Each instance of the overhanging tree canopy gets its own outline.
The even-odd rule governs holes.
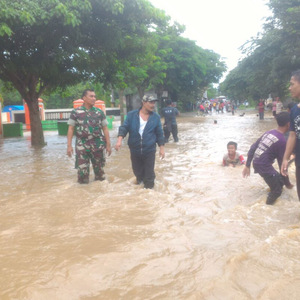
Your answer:
[[[283,97],[287,95],[287,88],[289,79],[292,71],[300,68],[300,5],[298,0],[270,0],[268,5],[273,13],[267,20],[265,24],[265,31],[256,38],[245,44],[249,47],[244,47],[247,57],[243,59],[235,69],[230,72],[226,79],[221,85],[222,92],[230,96],[238,97],[236,99],[247,98],[251,98],[255,100],[262,98],[267,98],[270,93],[274,96],[278,96]]]
[[[0,28],[0,79],[5,82],[11,82],[27,103],[29,108],[31,121],[32,145],[44,145],[44,138],[38,108],[38,99],[45,90],[49,90],[74,84],[84,80],[94,75],[93,71],[101,69],[101,63],[106,64],[103,58],[100,64],[99,58],[109,57],[116,54],[118,49],[123,49],[122,44],[128,42],[130,36],[145,34],[158,18],[159,14],[147,0],[36,0],[18,1],[2,0],[0,14],[1,23]]]

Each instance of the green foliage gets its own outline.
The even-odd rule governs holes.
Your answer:
[[[12,35],[12,31],[9,26],[6,26],[8,25],[3,23],[1,24],[0,25],[0,36],[4,36],[5,35],[10,36]]]
[[[32,121],[32,144],[43,143],[43,134],[41,124],[38,124],[38,98],[43,97],[46,107],[70,107],[85,85],[95,86],[97,95],[108,102],[111,87],[123,90],[128,87],[137,87],[140,94],[153,87],[157,90],[168,89],[175,100],[180,99],[184,100],[188,97],[195,97],[212,82],[217,82],[226,68],[217,54],[199,47],[193,42],[179,36],[184,30],[184,26],[177,24],[169,25],[170,18],[165,15],[163,11],[156,9],[148,0],[27,0],[21,1],[1,0],[0,19],[0,80],[13,86],[29,106]]]
[[[219,55],[211,51],[203,49],[195,44],[195,42],[183,37],[179,36],[177,32],[173,30],[168,38],[163,38],[161,47],[164,49],[170,49],[170,51],[166,51],[164,59],[167,65],[166,76],[164,81],[163,88],[169,91],[171,98],[175,101],[186,101],[186,99],[191,98],[195,100],[200,97],[210,84],[217,83],[226,69],[225,65],[221,60]]]
[[[90,79],[95,80],[95,73],[101,74],[104,83],[109,83],[118,72],[113,63],[117,57],[127,58],[132,55],[124,45],[130,45],[132,38],[142,36],[155,24],[156,17],[153,13],[154,9],[147,1],[141,0],[36,0],[18,1],[2,0],[0,14],[1,25],[0,30],[1,35],[0,46],[0,79],[5,82],[11,82],[29,105],[32,119],[38,120],[38,98],[46,91],[54,91],[58,88],[62,89]],[[41,124],[32,123],[32,144],[43,143],[43,135]],[[112,63],[112,72],[108,72],[109,68],[108,63]]]
[[[102,83],[84,82],[86,83],[81,83],[71,86],[69,86],[63,89],[59,88],[54,91],[51,91],[51,93],[44,93],[43,97],[44,103],[46,109],[63,108],[73,108],[73,101],[81,98],[83,90],[90,88],[95,90],[96,95],[97,99],[105,101],[106,107],[110,107],[110,96],[111,90],[105,90]]]
[[[249,98],[256,100],[260,98],[267,98],[270,93],[273,97],[278,96],[282,98],[287,97],[288,93],[287,85],[292,71],[300,68],[300,59],[299,55],[300,47],[300,4],[298,0],[269,0],[269,7],[273,13],[272,17],[268,18],[265,24],[265,31],[258,37],[246,43],[243,48],[244,52],[248,56],[241,61],[235,69],[231,71],[224,82],[221,86],[222,93],[229,95],[238,99]]]
[[[212,99],[216,98],[216,97],[218,93],[218,89],[213,86],[213,84],[210,84],[207,90],[207,97],[208,99]]]
[[[23,105],[23,102],[21,97],[17,90],[13,87],[11,83],[3,83],[1,80],[0,82],[0,93],[2,96],[3,102],[3,106],[10,105]]]

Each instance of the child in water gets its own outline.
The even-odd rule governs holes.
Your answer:
[[[242,165],[245,164],[245,160],[243,156],[239,154],[236,150],[237,150],[237,143],[232,141],[230,141],[229,143],[228,141],[227,147],[228,153],[224,155],[223,160],[223,166],[229,166],[234,167],[238,165]]]

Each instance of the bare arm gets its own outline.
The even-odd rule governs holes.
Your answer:
[[[103,127],[103,131],[106,143],[106,151],[108,154],[108,156],[110,156],[112,151],[111,148],[110,138],[108,128],[109,127],[105,126]]]
[[[73,153],[72,140],[74,132],[74,126],[70,125],[69,126],[67,136],[67,154],[70,158],[71,157]]]
[[[281,174],[284,176],[288,176],[288,161],[295,147],[296,143],[296,135],[295,131],[290,131],[289,133],[289,137],[287,142],[286,149],[284,154],[283,161],[281,167]]]

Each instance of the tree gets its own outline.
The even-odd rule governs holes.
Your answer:
[[[109,87],[118,90],[120,100],[121,112],[121,122],[123,121],[126,113],[126,105],[124,102],[124,90],[128,87],[138,87],[141,96],[150,83],[153,76],[149,70],[153,70],[153,65],[157,67],[159,58],[155,56],[154,52],[156,48],[155,37],[155,33],[158,27],[166,26],[168,19],[163,12],[155,8],[148,1],[140,0],[127,0],[122,12],[109,28],[114,28],[118,29],[111,33],[119,42],[117,47],[111,47],[109,52],[105,52],[97,51],[95,46],[92,47],[90,54],[94,62],[93,75],[94,81],[103,83],[105,87]],[[98,28],[100,24],[95,24],[92,28]],[[93,22],[97,22],[97,18],[93,17]],[[97,9],[93,9],[95,14]],[[98,14],[101,14],[101,9]]]
[[[175,26],[169,29],[166,36],[161,41],[160,49],[165,49],[163,60],[167,65],[166,76],[160,89],[168,90],[171,98],[175,101],[181,100],[183,102],[187,102],[188,98],[197,99],[200,94],[202,96],[204,92],[210,84],[218,82],[226,68],[219,55],[210,50],[206,50],[196,45],[195,42],[180,36],[181,32],[184,29],[179,27],[177,23]]]
[[[264,27],[265,31],[246,43],[242,48],[246,56],[233,71],[231,71],[221,86],[224,93],[229,94],[243,93],[244,97],[256,100],[260,98],[267,98],[270,93],[274,96],[284,97],[288,94],[287,85],[288,81],[293,70],[300,68],[300,58],[299,54],[300,50],[300,21],[299,17],[300,11],[300,6],[299,1],[291,0],[269,0],[269,6],[273,13],[273,16],[269,17]]]
[[[38,98],[46,91],[51,91],[84,81],[96,79],[95,73],[102,74],[98,78],[107,79],[102,82],[108,83],[117,72],[112,63],[112,72],[105,72],[109,69],[107,63],[118,57],[118,49],[126,49],[125,45],[130,42],[130,37],[144,34],[155,22],[154,7],[145,0],[37,0],[17,1],[1,0],[0,18],[2,22],[0,26],[0,79],[5,82],[11,82],[28,105],[30,113],[32,145],[44,145],[44,138],[38,108]]]
[[[28,105],[30,113],[32,140],[32,145],[44,145],[44,139],[43,132],[39,116],[38,99],[45,90],[67,85],[79,81],[80,75],[78,70],[83,56],[83,50],[78,47],[78,32],[73,29],[79,26],[83,15],[91,10],[91,6],[89,2],[85,0],[81,1],[50,1],[46,0],[19,2],[15,1],[1,0],[2,8],[0,12],[0,18],[3,22],[0,29],[1,38],[0,49],[0,79],[6,82],[10,82],[20,94]]]

